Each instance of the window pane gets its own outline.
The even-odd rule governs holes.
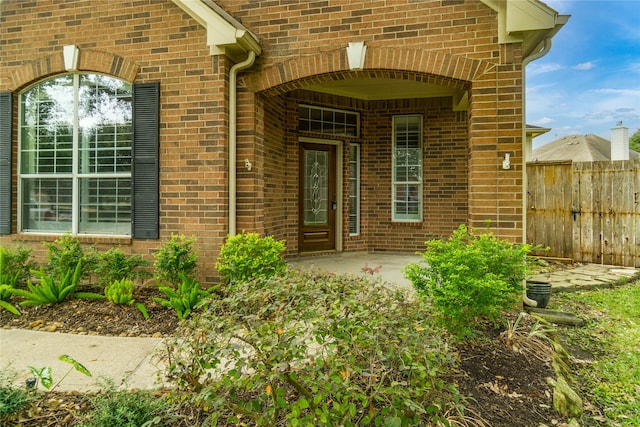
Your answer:
[[[393,120],[393,142],[394,146],[393,169],[393,220],[417,221],[421,220],[422,186],[422,117],[418,115],[410,115],[408,116],[395,116]]]
[[[79,158],[79,172],[84,174],[93,173],[110,173],[128,171],[131,164],[131,129],[129,125],[132,117],[131,92],[131,86],[116,79],[95,75],[83,75],[80,80],[79,95],[79,139],[80,143]]]
[[[412,184],[405,184],[401,185],[396,185],[395,198],[395,214],[402,216],[398,219],[405,219],[412,218],[419,213],[420,199],[420,186]]]
[[[79,233],[128,235],[131,231],[131,180],[127,178],[89,178],[80,180],[80,222]]]
[[[21,173],[71,173],[72,145],[74,112],[73,101],[73,80],[71,76],[61,76],[44,82],[22,95],[21,147]]]
[[[305,105],[299,105],[299,130],[304,131],[334,135],[358,136],[359,126],[359,114],[353,112],[328,108]]]
[[[349,231],[350,235],[358,235],[360,232],[360,226],[359,222],[360,216],[359,183],[360,185],[359,168],[359,147],[357,144],[350,144],[349,171]]]
[[[22,213],[23,231],[58,231],[67,232],[71,231],[72,211],[72,179],[41,178],[22,178],[22,190],[23,198]]]

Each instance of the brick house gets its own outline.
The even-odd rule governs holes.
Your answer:
[[[248,230],[286,240],[288,256],[331,251],[416,251],[427,238],[447,235],[461,223],[483,228],[488,219],[495,234],[519,242],[525,229],[523,204],[524,72],[527,63],[547,53],[551,38],[569,19],[537,0],[353,0],[256,0],[2,1],[0,5],[0,243],[33,246],[35,256],[42,256],[42,242],[69,232],[98,247],[117,245],[130,252],[149,256],[171,233],[197,236],[203,282],[215,281],[213,262],[227,235]]]

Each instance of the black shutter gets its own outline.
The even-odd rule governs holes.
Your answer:
[[[132,203],[132,234],[134,238],[159,238],[159,83],[134,84],[133,89],[133,154],[132,187],[133,198]]]
[[[0,234],[11,234],[11,230],[12,180],[11,172],[12,168],[11,162],[12,146],[12,92],[1,92],[0,95]]]

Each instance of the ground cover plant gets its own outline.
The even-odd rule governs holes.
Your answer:
[[[170,365],[169,374],[186,393],[193,393],[193,403],[209,411],[213,425],[330,425],[354,426],[365,425],[399,426],[442,423],[464,417],[462,403],[456,389],[442,378],[451,371],[455,358],[442,338],[442,332],[430,322],[429,306],[410,297],[407,293],[361,277],[329,275],[290,271],[286,276],[236,283],[224,297],[211,300],[209,308],[189,321],[166,348]]]
[[[577,313],[587,320],[586,326],[581,328],[565,328],[561,331],[565,339],[574,350],[577,360],[575,372],[582,387],[582,392],[591,403],[585,415],[587,425],[591,423],[610,427],[625,426],[640,427],[640,282],[635,282],[610,289],[595,290],[555,295],[554,300],[555,308]]]
[[[153,300],[164,306],[174,309],[179,319],[186,319],[192,312],[195,309],[205,302],[205,299],[218,287],[211,287],[207,289],[202,289],[198,281],[181,273],[179,273],[180,280],[175,289],[167,286],[163,286],[159,284],[158,288],[166,297],[157,297]]]
[[[32,272],[38,280],[34,283],[28,280],[27,285],[27,289],[10,289],[11,293],[23,298],[23,301],[19,304],[25,306],[31,305],[58,304],[70,297],[81,298],[102,298],[102,295],[89,292],[79,292],[78,287],[82,270],[82,262],[79,261],[75,268],[66,270],[60,269],[49,274],[45,272],[42,267],[39,271],[33,270]]]
[[[113,384],[108,382],[102,385],[100,393],[88,397],[90,410],[83,416],[83,420],[76,426],[81,427],[103,427],[107,426],[120,427],[132,427],[173,426],[178,417],[174,413],[174,406],[152,391],[144,390],[137,390],[129,391],[117,390]]]
[[[16,372],[3,367],[0,371],[0,425],[4,426],[7,425],[11,418],[32,401],[36,398],[32,395],[24,388],[14,387]]]

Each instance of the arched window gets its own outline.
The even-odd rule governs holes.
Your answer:
[[[132,116],[132,86],[127,82],[103,75],[74,73],[57,76],[40,82],[20,94],[19,153],[19,229],[24,232],[114,235],[132,235],[132,151],[133,147]]]

